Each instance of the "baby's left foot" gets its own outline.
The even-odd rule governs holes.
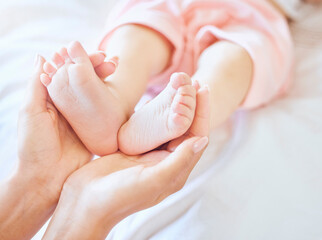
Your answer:
[[[108,86],[104,84],[101,78],[104,72],[98,75],[93,58],[89,57],[84,49],[79,42],[73,42],[67,49],[63,48],[60,52],[55,54],[53,58],[56,68],[48,62],[44,64],[45,73],[41,74],[41,81],[47,87],[50,97],[58,110],[64,116],[86,147],[93,153],[97,155],[106,155],[114,152],[118,150],[117,141],[117,134],[120,127],[126,120],[126,112],[122,104],[122,99],[119,99],[118,92],[112,91]],[[98,62],[103,61],[100,58]]]
[[[131,116],[131,117],[121,128],[118,135],[118,141],[120,150],[129,155],[137,155],[151,150],[167,142],[184,134],[189,128],[194,118],[196,103],[196,89],[192,85],[190,77],[186,74],[182,73],[173,74],[167,87],[155,98],[145,105]]]

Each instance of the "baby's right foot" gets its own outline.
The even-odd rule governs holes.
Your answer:
[[[135,155],[147,152],[167,142],[184,134],[189,128],[194,118],[196,103],[196,89],[192,85],[190,77],[186,74],[182,73],[173,74],[167,87],[155,98],[145,105],[139,110],[133,114],[129,120],[121,127],[118,138],[120,151],[130,155]]]

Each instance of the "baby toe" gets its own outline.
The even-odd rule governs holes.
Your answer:
[[[185,116],[178,113],[172,113],[170,118],[170,122],[168,124],[168,131],[169,131],[174,135],[177,137],[181,136],[183,134],[188,130],[191,125],[191,120]]]
[[[194,118],[196,105],[196,91],[194,87],[190,85],[186,85],[179,88],[173,100],[171,107],[173,118],[174,123],[178,126],[180,126],[176,128],[184,129],[187,130],[190,126]]]
[[[78,63],[91,64],[89,57],[82,45],[77,41],[75,41],[71,43],[67,49],[68,54],[73,62]]]
[[[47,87],[51,82],[51,78],[45,73],[42,73],[40,76],[40,81],[41,81],[43,85]]]
[[[59,54],[64,58],[65,63],[68,62],[72,62],[72,61],[68,54],[67,48],[63,47],[62,47],[60,51],[59,50]]]
[[[115,70],[117,66],[116,63],[115,63],[111,61],[107,61],[109,62],[104,62],[97,67],[95,69],[96,74],[100,77],[98,78],[104,79],[113,73],[114,73]]]
[[[192,121],[194,114],[194,113],[193,109],[189,106],[179,102],[175,102],[172,106],[172,111],[175,113],[187,118]]]
[[[193,86],[189,85],[186,85],[181,87],[177,90],[177,94],[184,96],[189,97],[195,100],[196,98],[196,90]]]
[[[57,70],[53,65],[48,62],[46,62],[43,67],[43,69],[49,76],[50,77],[51,77],[55,74]]]
[[[106,54],[105,53],[101,51],[98,51],[94,53],[89,55],[90,60],[94,68],[95,68],[104,62],[105,58],[106,58]]]
[[[57,68],[59,68],[64,65],[65,61],[65,60],[59,53],[55,53],[53,57],[52,58],[53,63],[55,64]]]
[[[177,89],[182,86],[186,85],[190,85],[192,84],[190,76],[185,73],[175,73],[171,75],[170,82],[171,86],[175,89]]]
[[[190,109],[193,113],[195,110],[196,104],[196,100],[193,98],[189,96],[185,96],[180,94],[177,94],[174,99],[173,102],[173,104],[178,104],[183,105]]]

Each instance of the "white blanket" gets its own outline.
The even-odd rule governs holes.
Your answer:
[[[129,217],[114,228],[108,239],[165,239],[169,240],[174,239],[284,239],[282,240],[322,239],[322,90],[322,7],[313,10],[297,23],[293,23],[292,28],[296,44],[296,74],[293,88],[285,98],[276,101],[264,108],[251,112],[239,112],[226,124],[212,133],[210,146],[195,170],[184,189],[157,206]],[[33,58],[37,52],[49,58],[52,52],[72,40],[80,40],[90,52],[95,49],[104,28],[104,20],[113,1],[101,0],[86,1],[82,0],[14,0],[8,1],[0,0],[0,163],[0,181],[9,174],[16,160],[16,125],[19,107],[22,103],[25,87],[33,65]],[[33,239],[40,239],[43,231]]]

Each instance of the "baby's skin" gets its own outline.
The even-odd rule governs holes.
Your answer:
[[[105,63],[103,53],[98,53],[89,56],[79,42],[72,42],[68,48],[62,48],[59,53],[55,53],[52,59],[54,66],[47,61],[44,66],[45,74],[41,74],[41,81],[47,87],[50,97],[57,108],[68,121],[79,137],[89,150],[96,155],[106,155],[114,152],[119,149],[125,153],[131,155],[147,152],[167,142],[184,134],[189,128],[194,117],[196,102],[196,89],[192,84],[190,77],[182,72],[173,74],[167,87],[155,98],[145,105],[128,119],[131,114],[125,110],[123,102],[118,93],[121,89],[112,89],[104,82],[104,78],[111,74],[115,68],[113,60]]]

